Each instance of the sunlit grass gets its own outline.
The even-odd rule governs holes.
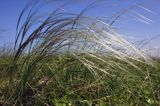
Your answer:
[[[37,17],[36,11],[28,6],[22,12],[18,20],[17,27],[17,32],[14,50],[13,50],[7,55],[3,54],[0,58],[3,62],[0,64],[1,76],[0,99],[2,100],[2,104],[13,105],[49,105],[47,106],[54,105],[58,106],[65,105],[80,105],[84,106],[97,105],[103,106],[110,105],[133,105],[131,106],[140,105],[158,105],[160,97],[160,74],[159,63],[139,50],[138,50],[127,41],[120,35],[114,31],[110,25],[100,20],[89,17],[83,16],[83,14],[74,14],[55,11],[50,15],[42,17]]]

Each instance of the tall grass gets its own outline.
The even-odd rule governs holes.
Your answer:
[[[112,105],[120,104],[121,105],[137,105],[158,104],[159,96],[159,91],[156,87],[156,84],[159,84],[159,73],[158,69],[154,68],[154,61],[144,53],[134,47],[119,34],[115,32],[109,24],[97,19],[84,16],[83,13],[77,14],[63,12],[56,10],[49,15],[45,16],[38,14],[33,5],[25,8],[21,13],[17,23],[17,32],[14,49],[12,63],[9,64],[9,71],[8,69],[9,76],[6,82],[5,81],[6,86],[3,90],[2,97],[4,101],[4,104],[17,105],[49,105],[53,104],[58,106],[63,104],[70,105]]]

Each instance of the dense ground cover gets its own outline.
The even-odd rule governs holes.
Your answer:
[[[21,71],[21,63],[19,68],[17,65],[16,70],[20,70],[15,72],[11,82],[13,84],[9,84],[10,77],[8,73],[9,65],[8,63],[9,59],[7,58],[3,59],[4,64],[1,63],[0,96],[1,100],[1,104],[5,103],[9,105],[13,104],[34,105],[32,104],[41,105],[54,105],[58,106],[77,105],[83,106],[98,105],[102,106],[109,105],[129,105],[133,106],[138,105],[149,105],[158,106],[160,102],[160,69],[135,61],[139,69],[132,66],[126,63],[116,59],[114,57],[106,58],[106,63],[101,64],[95,61],[99,67],[107,67],[108,71],[111,75],[108,75],[98,71],[94,73],[89,69],[87,68],[77,59],[72,56],[66,55],[60,55],[48,60],[48,59],[44,62],[39,62],[32,70],[31,67],[32,62],[28,63],[26,67],[29,69]],[[113,64],[110,66],[110,62],[116,62],[120,64],[118,66]],[[120,69],[119,66],[122,66]],[[22,90],[23,85],[23,92]]]

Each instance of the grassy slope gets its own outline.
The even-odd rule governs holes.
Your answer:
[[[160,94],[160,69],[156,69],[150,66],[137,62],[134,63],[142,69],[137,69],[130,65],[124,62],[119,62],[121,61],[113,58],[113,57],[105,59],[110,63],[111,61],[115,62],[115,61],[124,66],[128,70],[126,71],[122,70],[115,66],[109,66],[107,63],[105,64],[96,63],[101,67],[107,67],[110,72],[113,76],[109,76],[101,72],[94,74],[81,63],[76,59],[72,56],[62,55],[51,58],[53,59],[46,59],[47,62],[39,63],[31,74],[27,73],[30,77],[23,79],[26,72],[21,69],[17,68],[19,71],[15,72],[13,84],[11,89],[8,86],[8,73],[7,75],[8,70],[7,66],[1,66],[1,76],[0,97],[2,101],[11,96],[16,97],[18,94],[18,98],[22,100],[16,102],[41,105],[48,104],[53,104],[58,106],[63,104],[80,105],[85,105],[98,104],[102,106],[107,105],[137,105],[154,105],[159,104]],[[22,95],[14,92],[19,92],[21,84],[25,79],[26,83],[22,93]],[[6,102],[12,103],[12,98]],[[4,59],[2,60],[8,62],[8,58]],[[12,91],[8,92],[8,88]],[[92,60],[94,61],[94,57]]]

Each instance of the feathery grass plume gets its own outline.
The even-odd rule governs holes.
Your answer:
[[[15,51],[12,68],[10,71],[15,71],[11,74],[18,73],[18,75],[12,75],[11,85],[10,90],[10,94],[7,99],[13,103],[11,104],[23,104],[28,100],[24,99],[25,92],[31,81],[36,77],[37,73],[45,67],[47,69],[52,71],[56,70],[56,67],[60,68],[56,62],[55,57],[63,55],[67,56],[72,60],[62,65],[70,64],[62,70],[74,69],[74,65],[78,67],[82,66],[86,69],[85,73],[89,72],[91,77],[98,80],[94,80],[93,85],[98,81],[103,80],[105,84],[105,79],[108,83],[113,78],[117,78],[118,82],[122,80],[118,73],[122,74],[124,78],[131,75],[130,79],[126,79],[129,81],[133,81],[134,78],[140,79],[141,76],[136,75],[134,71],[129,68],[131,67],[140,71],[138,72],[144,74],[147,72],[142,72],[141,68],[137,65],[136,61],[140,64],[146,64],[151,65],[152,61],[149,57],[134,47],[128,42],[119,34],[115,32],[109,24],[104,22],[100,20],[89,17],[84,16],[82,12],[78,14],[69,13],[57,10],[53,11],[49,16],[38,15],[37,11],[34,9],[35,5],[34,3],[32,6],[24,8],[18,20],[17,27],[17,34],[15,44]],[[65,89],[62,83],[63,82],[60,77],[54,76],[56,80],[57,85]],[[91,88],[92,84],[88,84],[71,92],[71,94],[82,89],[87,89],[87,85]],[[113,89],[107,85],[105,89]],[[20,24],[23,19],[24,21],[22,25]],[[32,88],[33,91],[36,91],[37,89]],[[46,81],[50,78],[45,77]],[[66,77],[70,78],[68,73]],[[77,61],[76,65],[73,61]],[[54,61],[57,65],[53,65]],[[20,64],[18,68],[16,64]],[[66,73],[62,71],[62,75]],[[24,20],[23,17],[24,15],[26,19]],[[61,62],[61,59],[57,60]],[[76,71],[81,69],[75,69]],[[42,85],[41,79],[40,84]],[[50,63],[51,60],[53,63]],[[28,14],[26,14],[28,10]],[[53,72],[56,74],[57,72]],[[45,104],[45,102],[41,101]]]

